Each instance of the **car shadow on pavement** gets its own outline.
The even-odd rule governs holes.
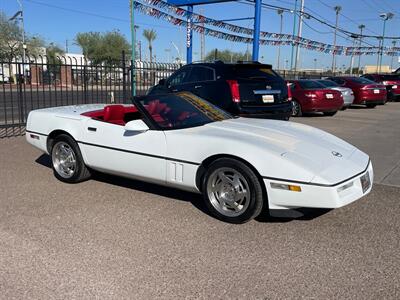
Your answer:
[[[193,193],[180,190],[173,188],[122,177],[107,174],[98,172],[93,172],[91,180],[95,180],[101,182],[121,187],[169,198],[181,201],[189,202],[196,208],[207,215],[211,216],[200,194]],[[311,220],[321,216],[329,212],[331,210],[329,209],[298,208],[300,209],[280,210],[272,210],[269,212],[262,212],[255,220],[259,222],[272,223],[285,223],[298,220],[305,221]],[[51,158],[48,154],[43,154],[35,160],[35,162],[48,168],[52,168]]]
[[[95,180],[101,182],[134,190],[148,193],[153,194],[164,197],[171,198],[176,200],[189,202],[195,207],[201,211],[209,215],[208,211],[200,194],[193,193],[176,189],[176,188],[159,185],[136,180],[112,175],[99,172],[95,171],[92,171],[92,178],[89,180]],[[35,162],[45,167],[52,168],[52,165],[50,156],[46,154],[43,154],[35,160]]]
[[[274,223],[285,223],[293,221],[309,221],[319,217],[331,211],[331,209],[307,208],[298,208],[296,209],[283,209],[279,210],[279,209],[270,210],[269,214],[265,212],[261,213],[255,220],[259,222]]]

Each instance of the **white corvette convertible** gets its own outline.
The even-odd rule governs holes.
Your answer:
[[[95,104],[49,108],[32,111],[28,117],[26,133],[27,142],[51,155],[55,177],[65,182],[74,183],[90,178],[91,169],[204,194],[206,206],[215,217],[228,222],[243,223],[259,215],[263,208],[278,209],[299,207],[336,208],[349,204],[370,192],[373,180],[373,170],[369,157],[355,147],[332,135],[312,127],[290,122],[259,119],[235,118],[204,100],[190,93],[182,92],[177,94],[149,96],[135,98],[132,105],[113,105]]]

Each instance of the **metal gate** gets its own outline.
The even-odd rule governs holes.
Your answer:
[[[8,61],[0,61],[0,138],[15,136],[24,134],[26,121],[29,111],[36,109],[57,106],[86,104],[91,103],[130,103],[131,71],[131,62],[126,60],[123,54],[121,61],[116,64],[110,65],[102,64],[96,65],[81,57],[60,57],[52,58],[45,56],[29,57],[23,62],[18,58]],[[161,79],[169,76],[181,66],[177,64],[151,63],[136,61],[135,65],[136,95],[144,95],[149,88],[156,84]]]

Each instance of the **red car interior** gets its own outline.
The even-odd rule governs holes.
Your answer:
[[[95,119],[114,124],[124,126],[128,122],[132,120],[140,118],[140,115],[138,111],[135,106],[113,105],[106,105],[104,109],[87,112],[83,113],[82,115]],[[163,124],[164,127],[173,127],[171,122],[182,121],[190,117],[194,117],[198,114],[195,112],[182,111],[175,117],[173,113],[171,108],[166,104],[168,103],[163,103],[158,100],[153,100],[145,107],[154,120],[158,123]]]
[[[134,120],[133,116],[138,114],[137,108],[133,106],[115,105],[108,105],[104,107],[104,109],[86,112],[81,115],[87,116],[94,119],[100,120],[114,124],[123,126],[130,120]]]

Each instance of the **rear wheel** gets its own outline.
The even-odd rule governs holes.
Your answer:
[[[371,104],[367,103],[366,106],[368,108],[375,108],[376,106],[376,104]]]
[[[61,181],[69,183],[75,183],[83,181],[89,179],[91,174],[89,170],[85,165],[83,160],[82,155],[77,144],[72,137],[63,134],[56,137],[53,143],[51,151],[52,164],[53,170],[55,177]]]
[[[302,115],[302,111],[300,103],[296,100],[292,100],[292,116],[294,116],[301,117]]]
[[[208,169],[204,177],[202,190],[205,203],[212,215],[223,221],[231,223],[244,223],[256,217],[261,213],[263,206],[263,190],[259,179],[255,173],[245,164],[237,160],[226,158],[222,158],[213,162]]]
[[[332,112],[324,112],[322,113],[326,116],[333,116],[338,112],[336,111]]]

